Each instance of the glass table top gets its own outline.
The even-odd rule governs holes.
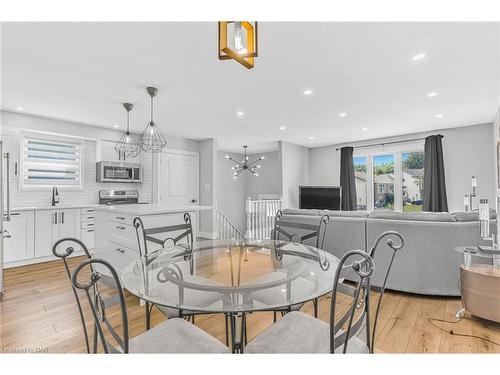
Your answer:
[[[282,241],[257,239],[255,240],[209,240],[196,242],[191,245],[179,245],[155,252],[135,261],[125,268],[122,274],[122,281],[125,289],[142,299],[153,303],[183,310],[206,312],[244,312],[282,308],[314,299],[332,291],[334,276],[339,260],[328,252],[310,246]]]

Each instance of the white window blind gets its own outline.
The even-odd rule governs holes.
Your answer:
[[[65,188],[82,188],[82,142],[75,140],[61,140],[50,137],[25,135],[22,138],[22,186],[25,188],[48,188],[54,186]]]

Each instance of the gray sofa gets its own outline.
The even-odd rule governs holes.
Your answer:
[[[397,256],[387,285],[387,289],[421,294],[451,296],[459,296],[459,267],[463,262],[463,255],[455,251],[455,247],[485,243],[480,239],[478,213],[432,213],[428,212],[408,213],[380,211],[367,212],[361,211],[330,211],[286,209],[282,213],[285,220],[312,223],[318,222],[321,215],[328,214],[330,218],[323,248],[340,258],[346,252],[353,249],[368,250],[380,234],[389,230],[398,231],[405,239],[405,246]],[[375,255],[376,270],[372,280],[373,286],[381,286],[383,271],[387,262],[390,249],[381,247]],[[491,212],[492,233],[496,233],[496,214]],[[480,258],[473,261],[481,262]]]

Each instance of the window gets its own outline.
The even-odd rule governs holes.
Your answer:
[[[403,211],[408,212],[421,211],[423,203],[423,191],[424,169],[424,152],[402,152],[402,176],[403,180],[402,189],[402,195]]]
[[[404,143],[390,146],[368,148],[356,150],[353,158],[358,206],[358,210],[391,210],[408,212],[421,211],[423,206],[424,188],[424,161],[423,142],[415,142],[410,144]]]
[[[373,170],[374,192],[375,192],[374,199],[374,210],[394,210],[394,155],[390,154],[388,155],[378,155],[373,157]]]
[[[22,179],[21,184],[22,188],[29,189],[46,189],[55,186],[62,188],[75,189],[80,189],[83,187],[82,182],[82,142],[68,138],[56,137],[41,135],[32,135],[24,134],[22,137],[22,156],[21,161]]]
[[[367,157],[354,157],[353,159],[355,174],[355,180],[357,203],[357,210],[367,210]]]

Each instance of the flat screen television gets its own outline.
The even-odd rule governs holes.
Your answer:
[[[304,209],[318,209],[341,210],[341,187],[335,186],[299,186],[299,208]]]

